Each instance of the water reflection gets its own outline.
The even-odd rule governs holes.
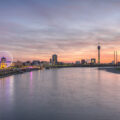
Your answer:
[[[10,76],[12,77],[2,78],[0,80],[0,88],[3,90],[5,90],[7,95],[10,96],[14,96],[14,76]]]
[[[15,93],[14,95],[15,91],[14,86],[14,76],[10,76],[12,77],[2,78],[0,81],[0,107],[2,111],[3,109],[2,114],[1,116],[1,111],[0,112],[1,117],[3,115],[5,115],[5,112],[9,112],[8,113],[14,109],[15,99],[15,95],[14,97]]]
[[[33,72],[30,72],[30,92],[32,95],[33,85]]]
[[[0,116],[5,119],[0,120],[6,120],[6,119],[13,120],[25,119],[34,120],[38,119],[49,120],[49,119],[56,120],[67,120],[65,119],[74,120],[97,120],[98,118],[101,120],[116,120],[120,119],[120,113],[119,115],[120,109],[120,75],[111,73],[104,71],[100,71],[94,68],[67,68],[63,69],[56,69],[37,71],[27,73],[13,76],[2,79],[0,79]]]
[[[3,82],[5,82],[4,79],[5,78],[1,78],[0,83],[0,88],[4,88],[5,83]]]

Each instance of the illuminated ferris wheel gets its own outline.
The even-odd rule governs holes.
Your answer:
[[[11,66],[12,62],[13,62],[13,58],[11,54],[7,51],[0,51],[0,68],[3,69],[8,67]]]

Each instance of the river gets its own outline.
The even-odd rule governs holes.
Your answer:
[[[36,71],[26,73],[12,76],[0,79],[0,120],[120,120],[120,74],[115,74],[100,70],[96,68],[58,68],[60,69],[55,69]]]

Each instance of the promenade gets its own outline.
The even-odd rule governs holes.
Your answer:
[[[5,69],[0,69],[0,78],[1,78],[13,75],[20,74],[27,72],[30,72],[36,70],[40,70],[42,68],[38,67],[30,67],[26,68],[13,68],[7,69],[9,68]]]

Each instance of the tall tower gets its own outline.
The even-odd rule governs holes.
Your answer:
[[[100,64],[100,51],[101,47],[99,43],[98,45],[98,64]]]
[[[116,66],[118,62],[117,57],[118,59],[117,51],[114,51],[114,63]]]

